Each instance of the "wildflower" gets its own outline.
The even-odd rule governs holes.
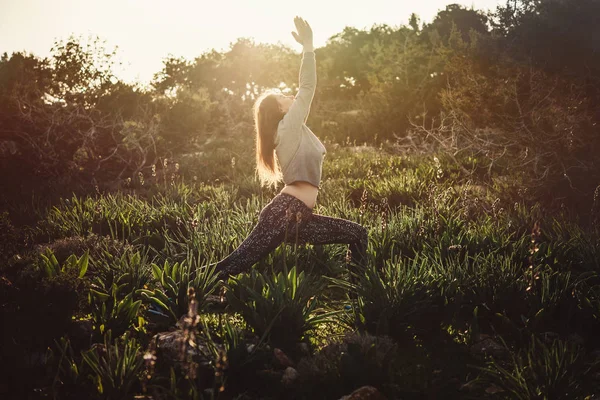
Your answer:
[[[366,210],[367,206],[367,191],[365,188],[361,197],[361,203],[359,211],[361,217]]]
[[[166,157],[163,162],[164,169],[165,167],[166,169],[168,164],[168,160]]]
[[[382,206],[381,217],[382,221],[381,222],[381,226],[382,232],[386,230],[387,228],[388,205],[388,203],[387,198],[383,198],[382,201]]]
[[[142,172],[140,171],[138,174],[138,178],[141,186],[142,185],[143,187],[144,183],[144,177]]]
[[[157,357],[153,354],[150,352],[148,352],[144,354],[144,360],[151,363],[152,364],[154,364]]]
[[[526,291],[530,291],[533,287],[534,281],[539,279],[539,273],[534,273],[534,255],[540,250],[538,245],[541,237],[541,231],[539,221],[536,221],[532,230],[531,237],[531,243],[529,253],[530,253],[529,260],[529,264],[530,264],[528,268],[530,276],[530,283],[526,290]]]
[[[220,290],[219,299],[221,304],[222,303],[225,301],[226,291],[226,287],[224,286],[222,286]]]
[[[434,160],[435,168],[437,173],[436,175],[437,179],[440,179],[443,175],[443,171],[441,167],[441,164],[439,160],[436,156],[434,156]]]
[[[381,229],[383,233],[387,228],[387,213],[385,209],[381,211]]]
[[[156,177],[156,166],[154,163],[152,166],[152,177]]]
[[[154,347],[155,347],[154,342],[152,342],[148,351],[144,354],[143,358],[148,372],[146,376],[146,377],[149,381],[152,377],[157,358],[155,354],[156,353]]]
[[[236,164],[236,160],[235,157],[232,157],[231,161],[231,165],[232,169],[234,169]]]

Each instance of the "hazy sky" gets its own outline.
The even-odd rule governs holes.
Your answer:
[[[0,0],[0,52],[26,51],[41,57],[48,56],[55,40],[68,38],[70,34],[87,36],[97,35],[106,42],[107,49],[111,50],[118,45],[118,59],[124,61],[123,69],[115,71],[124,81],[148,83],[162,67],[162,59],[170,55],[181,56],[191,60],[209,49],[225,50],[239,37],[252,37],[256,42],[284,44],[301,51],[291,34],[294,16],[299,15],[308,21],[313,29],[315,47],[323,46],[329,37],[342,31],[346,25],[366,30],[376,23],[384,23],[394,27],[408,23],[409,16],[413,11],[421,18],[421,22],[428,22],[452,0],[426,0],[407,2],[392,0],[210,0]],[[506,0],[474,0],[455,3],[481,10],[494,10],[498,4],[505,4]]]

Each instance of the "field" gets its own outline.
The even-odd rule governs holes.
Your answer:
[[[165,160],[148,176],[140,176],[111,191],[98,187],[96,194],[64,196],[48,205],[34,197],[29,204],[14,203],[0,218],[4,260],[2,284],[5,393],[21,393],[14,398],[68,398],[337,399],[358,389],[379,391],[368,398],[411,399],[591,399],[600,394],[600,350],[597,339],[600,329],[600,248],[597,213],[581,221],[559,207],[548,208],[531,200],[516,178],[478,167],[479,159],[452,160],[427,154],[404,154],[388,144],[377,147],[330,145],[324,162],[322,187],[314,213],[357,221],[369,230],[368,268],[346,268],[346,245],[282,245],[245,273],[220,283],[207,265],[226,256],[245,238],[276,191],[259,188],[250,160],[224,151]],[[35,223],[16,225],[18,217]]]

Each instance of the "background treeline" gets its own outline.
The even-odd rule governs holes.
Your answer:
[[[422,23],[413,13],[407,26],[374,25],[369,31],[348,27],[328,40],[326,46],[317,49],[318,87],[308,125],[328,143],[379,145],[387,140],[402,150],[447,152],[464,169],[464,159],[474,159],[470,173],[498,173],[519,181],[535,198],[588,210],[599,179],[600,107],[600,0],[511,0],[488,14],[452,3],[429,23]],[[66,192],[116,186],[152,174],[165,158],[178,160],[190,153],[208,152],[252,166],[253,130],[250,105],[264,89],[279,87],[294,94],[298,84],[299,52],[281,45],[259,44],[241,37],[225,52],[209,51],[192,60],[168,58],[148,88],[127,84],[114,77],[115,53],[106,50],[100,40],[85,44],[73,37],[55,44],[49,59],[23,53],[4,54],[0,60],[0,192],[14,196],[21,192],[29,196],[33,187],[44,196],[60,190]]]

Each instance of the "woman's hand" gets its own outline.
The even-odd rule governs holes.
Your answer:
[[[311,28],[309,24],[303,19],[297,16],[293,19],[298,33],[292,31],[292,34],[295,40],[306,48],[308,48],[312,50],[313,46],[313,33]]]

